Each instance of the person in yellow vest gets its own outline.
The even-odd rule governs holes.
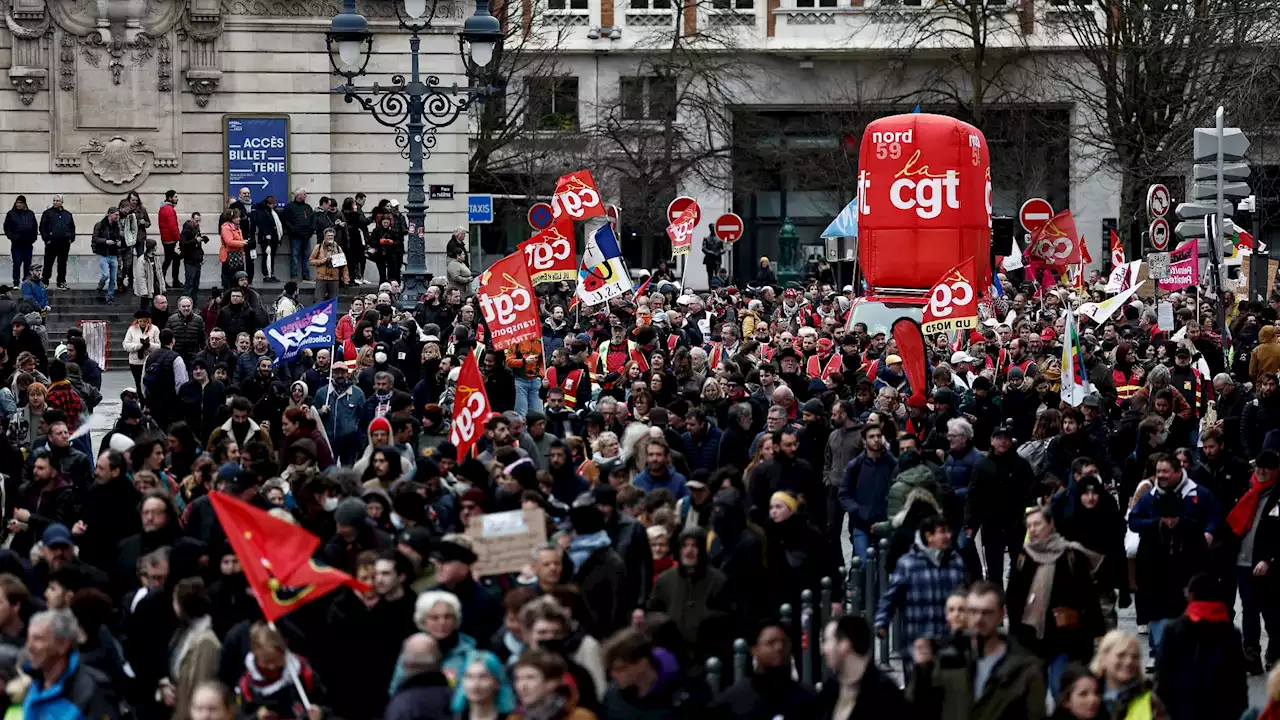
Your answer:
[[[639,364],[642,370],[648,370],[648,364],[636,343],[626,339],[626,328],[618,324],[611,327],[611,339],[602,342],[588,360],[587,365],[593,382],[599,383],[609,373],[622,371],[627,362],[633,361]]]
[[[1106,717],[1122,720],[1161,720],[1167,717],[1167,713],[1159,698],[1154,694],[1152,684],[1145,676],[1140,645],[1136,637],[1121,630],[1113,630],[1104,635],[1099,643],[1090,666],[1100,683]]]

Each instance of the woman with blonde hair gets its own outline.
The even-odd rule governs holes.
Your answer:
[[[594,486],[600,479],[600,463],[620,458],[622,453],[620,441],[616,433],[609,431],[603,431],[591,443],[592,456],[579,467],[578,472]]]
[[[1265,689],[1266,693],[1265,702],[1261,708],[1252,707],[1245,711],[1240,720],[1271,720],[1275,718],[1280,718],[1280,664],[1272,669],[1267,678]]]
[[[752,490],[753,475],[757,468],[763,463],[773,458],[775,448],[772,434],[766,433],[760,438],[755,455],[743,473],[743,479],[744,491],[749,497]]]
[[[1108,717],[1119,720],[1131,717],[1149,718],[1157,720],[1168,717],[1164,706],[1153,692],[1152,685],[1146,677],[1142,665],[1142,655],[1139,639],[1121,630],[1111,630],[1103,636],[1098,645],[1089,668],[1098,678],[1101,684],[1104,708]]]

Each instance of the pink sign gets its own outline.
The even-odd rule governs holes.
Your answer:
[[[1174,291],[1197,285],[1199,281],[1198,252],[1198,243],[1197,239],[1191,239],[1170,252],[1169,275],[1167,279],[1159,281],[1159,289],[1167,291]]]

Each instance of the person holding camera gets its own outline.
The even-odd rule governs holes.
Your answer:
[[[145,309],[139,309],[134,314],[135,320],[128,328],[122,343],[123,349],[127,352],[130,369],[135,381],[135,386],[141,392],[141,384],[143,370],[146,360],[152,351],[160,347],[159,336],[159,329],[154,325],[149,311]]]
[[[940,646],[934,638],[922,637],[915,640],[911,648],[914,670],[906,688],[906,699],[916,710],[917,716],[950,720],[969,720],[974,717],[992,720],[1043,720],[1046,716],[1046,690],[1042,666],[1036,657],[1017,642],[1001,633],[1005,615],[1004,596],[997,584],[979,580],[971,586],[965,599],[968,646],[949,643]]]

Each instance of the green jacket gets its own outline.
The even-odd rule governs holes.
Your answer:
[[[899,460],[898,474],[890,487],[888,494],[888,520],[876,523],[872,527],[873,536],[884,538],[890,537],[894,530],[893,518],[903,511],[907,497],[913,489],[919,488],[930,493],[940,506],[942,501],[942,489],[932,468],[920,460],[918,455],[914,456],[904,454]]]
[[[1046,716],[1046,689],[1042,667],[1038,659],[1009,637],[1005,656],[996,667],[982,696],[976,700],[973,696],[974,664],[972,660],[960,667],[939,667],[936,662],[918,666],[907,688],[906,699],[918,710],[920,718],[931,720],[1043,720]]]

